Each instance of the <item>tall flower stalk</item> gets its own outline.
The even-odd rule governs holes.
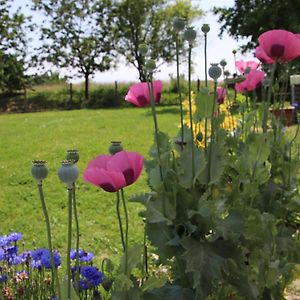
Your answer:
[[[46,225],[46,230],[47,234],[48,246],[50,254],[51,274],[52,279],[51,282],[51,286],[53,295],[55,295],[55,282],[56,284],[56,289],[60,300],[60,289],[58,276],[54,261],[53,255],[53,251],[51,233],[51,229],[48,212],[44,196],[42,184],[43,180],[47,177],[48,173],[48,170],[46,166],[46,161],[33,161],[32,172],[33,177],[37,180],[37,184],[38,188],[39,196],[41,203],[44,216]]]
[[[203,24],[203,27],[202,25],[201,29],[204,34],[204,50],[205,66],[205,87],[208,87],[207,72],[207,34],[210,30],[210,26],[207,24]]]
[[[184,39],[188,41],[189,46],[188,53],[188,91],[189,111],[189,121],[191,137],[192,144],[191,151],[192,172],[192,177],[194,180],[195,174],[195,162],[194,143],[194,139],[193,122],[192,101],[191,77],[192,67],[191,55],[192,53],[193,44],[196,38],[196,32],[193,28],[189,27],[184,33]]]
[[[74,160],[64,160],[58,172],[58,175],[61,181],[67,185],[68,193],[68,231],[67,254],[67,294],[68,300],[72,299],[71,298],[71,280],[72,278],[71,273],[71,269],[70,254],[72,242],[72,207],[74,188],[74,184],[77,179],[79,175],[79,170],[75,163],[74,165]]]
[[[183,19],[178,18],[174,20],[173,27],[177,34],[176,37],[176,65],[177,85],[177,89],[179,98],[180,108],[180,114],[181,134],[181,150],[183,145],[184,139],[183,120],[184,120],[182,102],[182,97],[180,81],[180,71],[179,52],[179,39],[178,34],[184,29],[185,25],[185,23]]]
[[[123,207],[125,218],[125,274],[128,275],[127,272],[128,274],[128,237],[129,221],[127,208],[124,194],[124,190],[122,188],[121,190],[121,195]]]

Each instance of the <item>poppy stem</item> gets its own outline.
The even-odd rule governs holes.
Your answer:
[[[191,58],[192,48],[192,44],[189,44],[188,57],[188,90],[189,98],[188,96],[189,104],[189,117],[190,125],[191,139],[192,145],[191,150],[192,170],[192,181],[194,180],[195,174],[194,148],[194,140],[193,121],[192,102],[192,97],[191,92],[192,94],[191,85],[191,68],[192,70],[191,63]]]
[[[68,235],[67,254],[67,299],[70,300],[71,298],[71,274],[70,255],[72,239],[72,204],[73,192],[73,188],[74,187],[70,186],[68,188]]]
[[[204,50],[205,66],[205,86],[207,89],[208,85],[207,72],[207,33],[205,33],[204,36]]]
[[[183,120],[183,115],[182,98],[180,82],[179,61],[179,51],[178,40],[178,36],[176,39],[176,56],[177,74],[177,89],[179,97],[180,107],[180,113],[181,131],[181,151],[183,148],[182,144],[184,140]]]
[[[272,66],[271,72],[270,83],[267,96],[267,100],[265,103],[264,113],[263,122],[263,132],[265,133],[267,130],[267,125],[268,117],[270,102],[272,94],[272,89],[274,78],[275,71],[277,66],[277,63],[276,60]]]
[[[79,224],[77,210],[76,196],[75,189],[75,183],[73,183],[73,207],[74,215],[76,230],[76,264],[75,262],[76,268],[76,275],[75,288],[78,295],[79,295]]]
[[[42,185],[41,181],[38,185],[39,196],[41,201],[42,208],[45,219],[47,235],[49,251],[50,253],[51,273],[52,278],[51,283],[52,293],[55,294],[55,290],[54,286],[56,280],[56,282],[58,289],[58,294],[60,294],[59,284],[58,277],[55,266],[53,255],[53,250],[51,236],[51,230],[48,212],[47,210],[46,203],[44,197]]]
[[[159,164],[159,168],[161,180],[162,182],[163,180],[162,165],[161,160],[160,145],[158,133],[159,133],[157,118],[156,113],[154,97],[152,78],[152,74],[150,72],[150,83],[148,80],[147,82],[150,98],[151,109],[154,123],[155,132],[155,136],[157,149],[157,153]]]
[[[208,165],[208,173],[207,184],[208,186],[211,179],[212,156],[212,149],[214,141],[214,115],[216,99],[217,81],[214,81],[214,89],[213,104],[211,118],[211,135],[209,148]]]
[[[126,251],[125,244],[123,228],[122,221],[120,213],[120,193],[121,192],[117,191],[116,196],[116,208],[118,220],[120,233],[121,240],[123,251],[124,252]]]
[[[121,195],[122,201],[125,217],[125,275],[130,275],[126,273],[128,272],[128,236],[129,222],[128,213],[127,209],[126,204],[124,193],[124,191],[125,190],[121,189]]]

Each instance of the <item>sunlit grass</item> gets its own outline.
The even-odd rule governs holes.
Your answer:
[[[35,159],[42,159],[48,162],[49,174],[44,183],[44,192],[49,211],[53,235],[54,247],[62,250],[66,249],[67,231],[67,191],[63,184],[59,182],[57,171],[60,166],[60,161],[65,158],[66,149],[79,149],[80,153],[79,167],[82,173],[89,160],[97,155],[106,153],[111,140],[121,140],[125,149],[129,151],[136,151],[146,156],[153,139],[153,132],[152,119],[149,109],[138,109],[127,109],[85,110],[6,115],[0,115],[0,181],[1,185],[0,194],[0,208],[1,222],[0,235],[15,231],[24,233],[25,248],[32,249],[34,240],[36,247],[47,247],[44,220],[35,181],[31,178],[31,161]],[[115,254],[121,249],[115,209],[115,194],[107,193],[83,181],[81,176],[77,184],[77,197],[81,236],[81,247],[94,252],[99,257]],[[158,112],[158,120],[160,128],[172,136],[178,131],[179,116],[177,108],[160,108]],[[142,243],[143,223],[138,214],[142,207],[135,203],[129,203],[130,227],[130,243]],[[148,190],[144,172],[139,181],[125,190],[127,199],[133,194]]]

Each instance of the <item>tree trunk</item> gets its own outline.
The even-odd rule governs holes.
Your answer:
[[[87,101],[89,98],[89,74],[86,74],[85,77],[85,100]]]

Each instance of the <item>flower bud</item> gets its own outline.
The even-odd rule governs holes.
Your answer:
[[[201,28],[202,32],[205,34],[206,34],[210,31],[210,27],[209,24],[203,24]]]
[[[220,65],[224,68],[227,64],[226,60],[224,59],[223,59],[220,61]]]
[[[123,150],[123,148],[120,141],[111,141],[111,145],[110,145],[108,150],[111,155],[115,154]]]
[[[241,75],[240,75],[236,77],[235,80],[236,83],[240,83],[244,81],[245,79],[245,77]]]
[[[155,60],[151,59],[149,59],[146,63],[145,68],[146,66],[146,68],[149,72],[153,72],[156,68],[156,64]]]
[[[144,56],[148,53],[148,46],[145,44],[140,44],[138,48],[139,53]]]
[[[69,160],[73,160],[75,164],[76,163],[79,161],[79,151],[75,149],[69,149],[71,150],[67,150],[67,152],[66,159]]]
[[[46,166],[46,161],[40,160],[34,160],[32,163],[32,167],[31,172],[33,177],[40,183],[47,177],[48,173],[48,169]]]
[[[185,26],[185,20],[182,18],[175,18],[173,22],[173,27],[176,32],[179,32],[183,30]]]
[[[196,37],[196,31],[191,27],[190,27],[186,29],[183,36],[185,40],[189,42],[189,44],[191,44],[195,41]]]
[[[251,69],[250,67],[246,67],[245,72],[244,70],[244,74],[246,74],[250,73]]]
[[[232,53],[235,55],[237,52],[235,49],[231,51],[233,52]]]
[[[270,78],[267,77],[263,79],[262,82],[263,87],[269,87],[271,83],[271,82]]]
[[[217,81],[217,79],[221,76],[222,72],[221,68],[219,67],[217,63],[212,63],[211,66],[208,71],[209,76],[215,81]]]
[[[224,71],[224,76],[228,77],[230,74],[231,73],[227,70]]]
[[[68,187],[72,187],[73,184],[77,179],[79,175],[79,170],[76,164],[73,163],[75,162],[68,160],[64,160],[59,170],[58,171],[58,175],[61,181],[67,184]]]

